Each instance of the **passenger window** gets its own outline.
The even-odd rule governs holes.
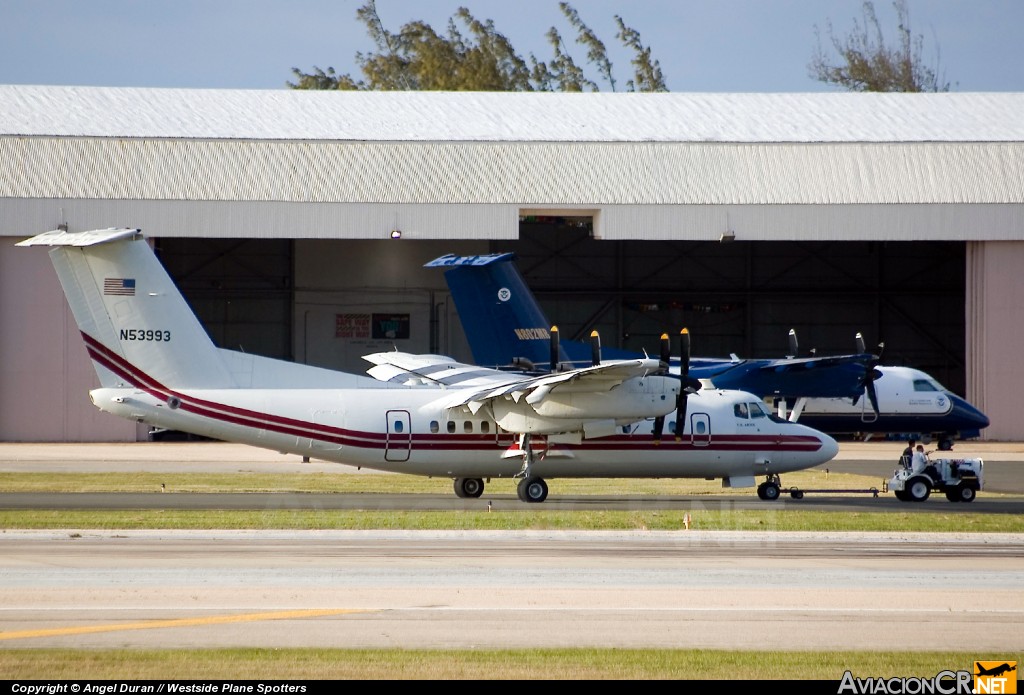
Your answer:
[[[706,423],[702,420],[698,420],[695,425],[695,430],[696,434],[701,435],[705,434],[706,430]]]
[[[464,432],[467,434],[471,434],[473,431],[473,425],[472,421],[465,421],[464,424]]]
[[[435,434],[439,432],[439,423],[435,420],[431,420],[429,427],[431,433]]]
[[[737,418],[746,419],[748,418],[747,405],[744,403],[739,403],[734,405],[734,413]]]
[[[450,434],[454,434],[456,430],[456,426],[454,421],[449,420],[447,423],[447,432]]]
[[[397,433],[401,433],[404,429],[404,425],[402,421],[396,420],[393,424],[394,431]]]
[[[480,424],[480,431],[485,434],[489,432],[489,422],[487,421],[482,421]]]

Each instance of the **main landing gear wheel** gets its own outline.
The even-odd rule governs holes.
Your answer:
[[[533,503],[539,503],[544,501],[548,494],[548,487],[546,483],[542,478],[531,476],[520,480],[517,487],[517,494],[519,499],[524,502]]]
[[[458,478],[454,480],[454,491],[458,498],[479,498],[482,494],[484,490],[484,483],[482,479],[478,478]]]
[[[922,477],[915,477],[908,481],[905,491],[911,501],[918,502],[923,502],[927,500],[930,495],[931,487],[928,481]]]
[[[757,489],[757,493],[760,499],[767,501],[772,501],[777,500],[780,496],[781,491],[778,482],[775,480],[769,480],[759,485]]]

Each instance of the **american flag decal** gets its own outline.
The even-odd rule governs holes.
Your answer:
[[[136,282],[134,278],[104,278],[103,295],[135,296],[135,290]]]

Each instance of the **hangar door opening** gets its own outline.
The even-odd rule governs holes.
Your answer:
[[[957,393],[965,392],[965,244],[961,242],[797,242],[609,241],[593,239],[591,217],[523,217],[518,240],[491,242],[491,252],[516,252],[519,270],[564,338],[585,341],[591,330],[598,329],[604,345],[656,353],[661,332],[677,335],[682,326],[690,329],[693,355],[725,357],[732,353],[745,358],[779,358],[789,353],[788,331],[795,328],[801,353],[838,354],[852,351],[859,331],[870,349],[883,342],[882,364],[912,366],[926,371]]]
[[[282,359],[291,359],[292,241],[283,239],[161,238],[156,240],[156,253],[218,347]]]

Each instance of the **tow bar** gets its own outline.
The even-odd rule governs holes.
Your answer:
[[[874,487],[866,489],[801,489],[793,487],[782,490],[782,492],[789,494],[792,499],[798,500],[803,498],[805,493],[852,494],[869,494],[877,498],[879,495],[879,489]]]

